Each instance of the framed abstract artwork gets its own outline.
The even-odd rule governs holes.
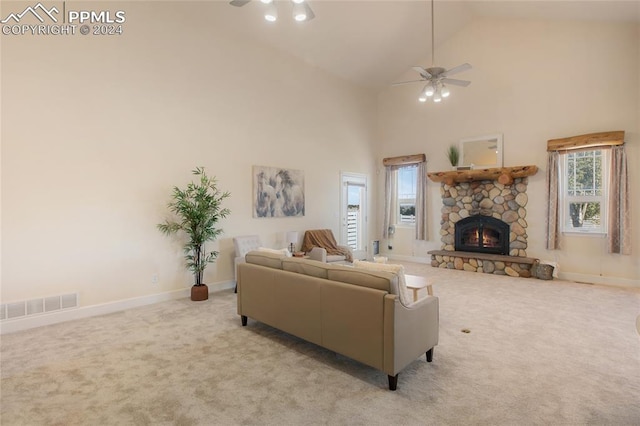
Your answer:
[[[254,191],[253,202],[253,217],[300,217],[305,215],[304,172],[300,170],[287,169],[274,167],[258,166],[253,166],[253,187]]]

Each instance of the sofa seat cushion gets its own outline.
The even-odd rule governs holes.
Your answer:
[[[374,271],[382,271],[395,274],[398,278],[394,285],[391,288],[391,293],[396,295],[399,297],[401,304],[408,307],[413,303],[413,298],[412,294],[406,286],[405,274],[403,265],[395,264],[391,264],[354,260],[354,267]]]
[[[256,264],[257,265],[264,266],[277,269],[282,269],[282,260],[286,258],[280,253],[274,253],[266,251],[257,250],[253,250],[246,254],[245,259],[246,263]]]
[[[319,278],[328,279],[328,270],[331,266],[326,263],[314,260],[305,259],[292,257],[293,258],[287,258],[282,260],[282,269],[286,271],[294,272]]]

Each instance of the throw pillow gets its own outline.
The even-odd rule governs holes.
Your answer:
[[[353,265],[354,267],[377,271],[390,272],[396,274],[398,277],[398,286],[397,295],[399,296],[401,304],[405,306],[408,306],[413,303],[413,299],[412,294],[406,286],[404,267],[403,265],[395,264],[389,264],[368,262],[366,261],[354,260]]]

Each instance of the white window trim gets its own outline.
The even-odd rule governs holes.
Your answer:
[[[567,154],[561,154],[561,163],[558,169],[559,173],[560,194],[559,199],[559,210],[561,221],[561,232],[567,235],[571,235],[601,237],[607,234],[607,221],[609,196],[610,162],[610,150],[606,149],[593,149],[602,151],[602,168],[603,172],[602,181],[602,195],[589,197],[587,196],[566,196],[568,183],[568,158]],[[599,228],[587,228],[579,229],[569,226],[568,207],[571,202],[587,200],[599,201],[601,206],[601,224]]]
[[[402,204],[413,204],[415,210],[416,201],[417,197],[409,198],[400,198],[399,195],[399,188],[398,188],[400,180],[399,177],[399,169],[395,171],[396,175],[395,183],[396,187],[396,197],[395,226],[401,228],[415,228],[416,225],[415,220],[415,214],[414,217],[413,222],[409,223],[405,222],[401,222],[401,217],[400,208]],[[415,167],[417,170],[417,165],[411,164],[410,165],[400,166],[408,168]],[[416,189],[417,187],[417,181],[416,183]]]

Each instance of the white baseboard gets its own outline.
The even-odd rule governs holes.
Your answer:
[[[58,323],[112,313],[165,301],[189,297],[190,295],[190,288],[185,288],[168,292],[155,294],[134,298],[77,308],[30,316],[4,320],[0,324],[0,334],[6,334]],[[210,294],[219,291],[235,287],[235,281],[226,281],[213,284],[208,284]]]
[[[431,260],[430,255],[427,257],[416,257],[412,256],[394,255],[386,253],[380,255],[387,257],[388,259],[395,260],[411,262],[416,263],[426,264],[430,264]]]
[[[638,288],[640,288],[640,280],[636,279],[631,279],[616,277],[601,276],[567,272],[559,272],[559,278],[564,280],[582,283],[616,286]]]

